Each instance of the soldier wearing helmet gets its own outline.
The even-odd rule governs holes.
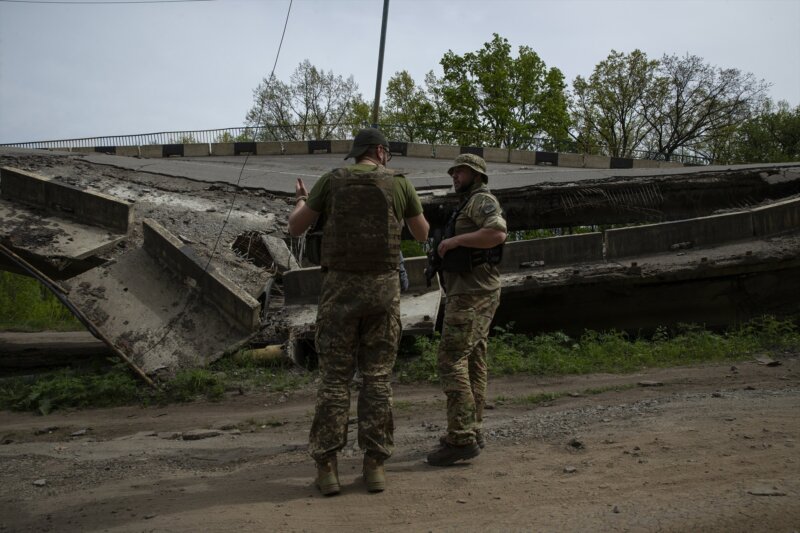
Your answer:
[[[340,492],[336,454],[346,446],[350,399],[350,385],[357,369],[364,381],[358,399],[358,444],[364,452],[363,474],[368,492],[380,492],[385,488],[384,461],[394,452],[390,378],[400,338],[400,279],[398,275],[400,256],[400,233],[404,221],[415,240],[424,241],[429,230],[416,191],[405,177],[385,167],[391,157],[389,142],[378,129],[359,130],[345,159],[355,158],[355,164],[329,172],[317,180],[309,194],[301,178],[296,183],[296,206],[289,217],[289,234],[300,237],[319,217],[323,234],[321,250],[322,284],[317,314],[316,341],[321,381],[317,394],[316,410],[309,437],[309,452],[317,464],[316,485],[325,496]]]
[[[507,232],[507,225],[497,198],[489,191],[485,160],[475,154],[460,154],[454,161],[448,172],[452,178],[455,191],[462,197],[462,202],[451,218],[443,240],[439,243],[437,251],[442,260],[446,293],[445,313],[437,364],[442,386],[447,398],[447,434],[440,439],[438,447],[427,456],[428,463],[434,466],[446,466],[478,456],[485,443],[482,431],[482,419],[488,376],[486,359],[487,341],[490,325],[499,303],[500,291],[500,278],[497,266],[502,256],[502,248]]]

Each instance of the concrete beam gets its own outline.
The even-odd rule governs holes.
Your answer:
[[[433,157],[433,146],[429,144],[413,143],[407,143],[407,156],[410,157],[429,158]]]
[[[162,145],[143,145],[139,147],[140,157],[145,158],[163,158],[163,149]]]
[[[210,155],[210,148],[208,143],[190,143],[183,145],[183,155],[186,157],[202,157]]]
[[[212,268],[206,269],[206,261],[198,259],[193,249],[183,243],[154,220],[145,218],[143,225],[144,249],[153,257],[182,279],[191,278],[205,298],[216,306],[235,324],[245,331],[254,331],[260,324],[260,303]]]
[[[678,249],[710,245],[753,238],[753,223],[750,211],[739,212],[642,226],[606,230],[606,241],[607,259],[612,260],[617,258],[668,252]]]
[[[536,165],[536,152],[532,151],[520,150],[512,150],[510,154],[510,158],[509,162],[515,164],[532,165]]]
[[[584,158],[583,154],[564,153],[558,152],[558,167],[583,168],[584,166]]]
[[[646,159],[644,160],[634,159],[632,162],[632,168],[636,169],[641,168],[659,168],[659,161]]]
[[[509,162],[509,150],[505,148],[492,148],[486,147],[484,149],[484,153],[483,157],[485,161],[490,162],[505,163]]]
[[[116,155],[120,156],[129,157],[139,157],[140,153],[139,150],[139,146],[116,146]]]
[[[41,207],[52,213],[87,224],[110,229],[120,233],[126,233],[133,220],[133,212],[131,204],[101,193],[82,190],[72,186],[54,181],[53,179],[17,169],[3,167],[0,171],[0,196],[7,200]]]
[[[352,140],[331,140],[331,153],[338,154],[346,154],[350,151],[352,144]]]
[[[231,156],[235,155],[235,143],[210,143],[211,156]]]
[[[759,237],[773,235],[787,231],[800,229],[800,198],[782,201],[768,206],[752,209],[753,224],[754,236]]]
[[[584,167],[586,168],[607,169],[611,168],[611,158],[607,156],[594,155],[588,154],[584,154]]]
[[[278,141],[272,141],[268,142],[256,142],[256,155],[282,155],[283,151],[282,147],[282,143]]]
[[[283,274],[284,300],[286,305],[316,304],[318,300],[321,289],[322,279],[320,267],[309,267],[288,271]]]
[[[308,141],[292,141],[283,143],[284,155],[308,155],[309,153]]]
[[[603,235],[600,231],[592,233],[510,242],[505,245],[503,252],[503,258],[499,268],[501,273],[518,272],[527,268],[539,266],[547,268],[562,265],[585,262],[598,262],[603,261]]]
[[[461,146],[439,145],[434,145],[434,157],[437,159],[453,159],[458,156],[461,152]]]

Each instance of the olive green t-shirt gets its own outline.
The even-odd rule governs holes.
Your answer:
[[[457,216],[455,226],[455,235],[473,232],[483,228],[495,229],[507,233],[507,224],[498,200],[489,190],[485,184],[477,184],[469,193],[467,203]],[[471,272],[460,273],[454,272],[445,272],[445,279],[446,291],[448,295],[466,294],[477,294],[491,292],[500,288],[500,275],[497,266],[484,263],[473,268]]]
[[[403,176],[397,174],[394,178],[393,191],[393,210],[398,221],[402,224],[403,219],[415,217],[423,212],[420,200],[413,185]],[[311,190],[306,204],[309,208],[326,216],[330,211],[330,179],[331,173],[326,173],[314,185]],[[377,165],[366,163],[359,163],[345,168],[355,174],[372,172],[378,169]]]

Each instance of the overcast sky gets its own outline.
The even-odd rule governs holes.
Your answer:
[[[80,3],[67,5],[0,0],[0,143],[241,126],[253,100],[253,91],[273,67],[290,0],[218,0],[209,2],[100,4]],[[558,67],[564,74],[569,87],[577,75],[588,77],[596,64],[613,50],[628,53],[639,47],[653,60],[669,54],[701,56],[708,64],[749,72],[773,85],[769,96],[800,106],[800,0],[525,0],[390,0],[382,87],[393,74],[404,69],[421,85],[428,70],[441,74],[439,60],[449,49],[458,54],[477,50],[496,33],[508,39],[515,53],[520,44],[530,46],[549,67]],[[383,0],[294,0],[275,74],[285,82],[303,59],[324,70],[346,77],[353,75],[365,100],[371,101],[374,96]]]

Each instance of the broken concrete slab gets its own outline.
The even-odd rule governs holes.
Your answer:
[[[144,248],[180,278],[190,280],[190,284],[199,288],[204,297],[215,305],[244,330],[251,331],[258,327],[260,321],[259,317],[260,305],[254,298],[229,281],[226,277],[216,271],[210,261],[203,261],[197,257],[193,249],[175,237],[154,220],[146,219],[143,221],[144,237]]]
[[[202,367],[246,343],[258,327],[260,304],[252,297],[237,288],[211,266],[207,269],[192,256],[191,250],[153,221],[145,221],[145,246],[129,251],[110,262],[65,282],[69,298],[116,349],[125,353],[134,366],[149,377],[169,377],[181,369]]]
[[[100,193],[83,190],[34,173],[3,166],[0,173],[0,241],[38,268],[51,275],[77,267],[79,271],[94,265],[90,259],[111,249],[125,239],[134,216],[131,204]],[[80,263],[86,263],[86,268],[80,268]]]
[[[233,248],[237,253],[262,267],[273,271],[279,274],[283,274],[287,271],[301,268],[284,240],[261,232],[252,231],[238,236],[233,244]]]
[[[10,167],[3,167],[0,171],[0,195],[4,199],[12,202],[44,209],[49,213],[64,218],[73,219],[85,224],[106,228],[115,232],[125,234],[133,220],[133,212],[130,204],[101,193],[83,190],[64,183],[58,182],[50,178]]]

